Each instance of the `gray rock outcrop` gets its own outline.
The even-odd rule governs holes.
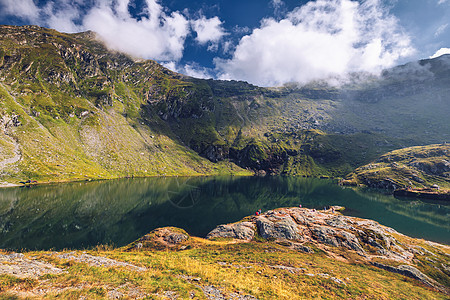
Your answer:
[[[279,239],[299,240],[302,238],[300,233],[300,229],[296,222],[288,215],[277,215],[277,212],[271,211],[263,215],[256,218],[255,221],[260,236],[264,238]]]
[[[208,234],[206,238],[232,238],[250,241],[255,238],[256,234],[265,239],[277,241],[290,241],[294,243],[284,243],[292,248],[297,248],[306,243],[311,243],[328,247],[339,247],[354,251],[362,257],[370,256],[383,257],[406,263],[410,262],[414,255],[410,249],[403,246],[392,234],[395,230],[381,225],[374,221],[341,215],[334,207],[324,211],[295,207],[293,208],[282,208],[268,211],[258,216],[253,216],[248,220],[232,224],[220,225]]]
[[[241,222],[237,223],[224,225],[220,225],[217,227],[207,235],[207,239],[220,237],[225,238],[232,238],[244,240],[251,240],[255,237],[256,226],[251,222]]]

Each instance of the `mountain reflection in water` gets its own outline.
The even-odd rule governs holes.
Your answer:
[[[419,237],[438,242],[450,244],[450,225],[449,216],[450,208],[447,206],[411,200],[399,200],[394,197],[371,191],[344,189],[329,180],[289,177],[185,177],[183,178],[159,178],[125,179],[96,182],[83,182],[37,186],[29,188],[9,188],[0,190],[0,248],[15,249],[38,249],[87,248],[100,244],[126,245],[157,227],[174,226],[183,228],[192,235],[204,236],[218,224],[235,222],[259,209],[266,210],[281,207],[302,205],[311,208],[322,208],[329,205],[340,205],[346,207],[346,214],[375,220],[400,232],[415,237]]]

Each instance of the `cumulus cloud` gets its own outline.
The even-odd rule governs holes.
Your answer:
[[[208,18],[201,16],[196,19],[189,19],[182,13],[177,11],[168,13],[158,0],[144,0],[143,10],[136,15],[131,15],[129,7],[134,5],[133,0],[93,0],[87,4],[81,0],[59,0],[49,1],[39,6],[32,0],[0,0],[0,14],[11,15],[29,20],[38,25],[53,28],[60,31],[69,33],[90,30],[95,31],[99,36],[112,49],[125,52],[137,57],[153,59],[161,61],[177,61],[182,59],[186,38],[192,31],[196,33],[196,41],[201,45],[207,45],[209,51],[216,51],[220,40],[227,34],[222,25],[222,21],[218,17]]]
[[[449,0],[438,0],[438,5],[440,5],[445,3]]]
[[[203,45],[209,42],[216,44],[219,42],[226,33],[222,25],[222,21],[218,17],[208,18],[203,16],[198,19],[191,21],[191,25],[193,29],[196,34],[196,38],[195,39],[199,44]]]
[[[431,56],[428,58],[436,58],[445,54],[450,54],[450,48],[442,48],[437,51]]]
[[[40,11],[46,21],[45,25],[55,29],[59,31],[70,33],[76,32],[83,31],[83,26],[75,24],[75,20],[79,18],[79,9],[75,3],[62,2],[57,5],[53,2],[48,2]]]
[[[327,77],[339,76],[351,72],[363,71],[368,72],[377,72],[383,68],[391,66],[400,58],[406,57],[414,52],[409,36],[403,32],[398,23],[397,19],[388,13],[379,0],[368,0],[361,3],[349,0],[317,0],[295,9],[280,20],[269,18],[263,20],[260,27],[241,39],[234,52],[232,58],[227,60],[216,59],[215,63],[222,79],[237,79],[246,80],[252,83],[266,86],[282,84],[288,82],[306,83],[310,81]]]
[[[0,3],[0,13],[8,15],[12,15],[34,21],[38,19],[40,10],[35,4],[32,0],[2,0]]]
[[[131,16],[128,9],[129,0],[119,0],[114,6],[108,1],[100,2],[90,10],[83,20],[83,26],[98,33],[103,40],[113,49],[126,52],[139,57],[150,58],[158,60],[179,60],[182,56],[184,48],[184,42],[186,37],[189,32],[188,21],[181,13],[177,12],[167,15],[163,12],[163,8],[154,0],[146,0],[146,8],[139,20]]]

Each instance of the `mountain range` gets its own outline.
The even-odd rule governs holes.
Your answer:
[[[410,63],[383,71],[381,75],[354,74],[337,86],[324,82],[314,82],[304,86],[289,84],[274,88],[259,87],[245,82],[193,78],[170,71],[154,61],[134,58],[122,53],[112,51],[91,32],[67,34],[35,26],[6,26],[0,26],[0,176],[2,181],[14,183],[27,180],[40,182],[101,179],[136,176],[254,174],[346,177],[357,168],[370,163],[387,152],[407,147],[446,143],[450,140],[450,55]],[[440,185],[450,185],[449,173],[442,172]],[[445,152],[442,160],[447,161],[449,153]]]

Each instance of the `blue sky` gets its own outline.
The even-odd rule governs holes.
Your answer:
[[[365,72],[376,73],[385,68],[410,61],[450,52],[450,0],[316,0],[312,1],[286,0],[199,0],[195,1],[177,0],[52,0],[0,0],[0,23],[15,25],[33,24],[56,29],[65,32],[76,32],[90,30],[97,32],[110,48],[126,52],[133,56],[156,60],[173,70],[197,77],[244,80],[258,85],[271,86],[292,82],[306,83],[312,80],[341,77],[350,72]]]

